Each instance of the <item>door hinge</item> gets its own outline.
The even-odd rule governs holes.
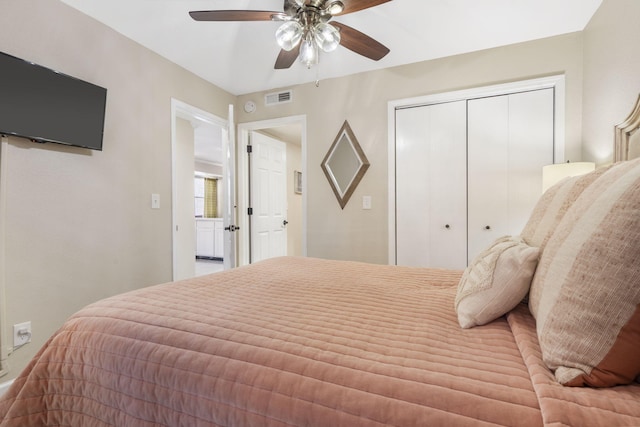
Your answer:
[[[253,215],[253,208],[251,207],[249,207],[247,211],[248,215]]]
[[[247,153],[252,153],[252,145],[247,145]]]

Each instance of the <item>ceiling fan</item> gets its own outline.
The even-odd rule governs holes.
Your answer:
[[[190,16],[197,21],[279,21],[283,22],[276,32],[276,40],[282,49],[276,60],[275,69],[286,69],[292,66],[297,57],[308,68],[317,63],[320,49],[325,52],[334,51],[339,44],[354,52],[376,61],[384,57],[390,51],[387,47],[361,32],[349,26],[335,21],[329,22],[333,17],[355,12],[382,4],[392,0],[284,0],[284,12],[249,10],[225,10],[191,11]]]

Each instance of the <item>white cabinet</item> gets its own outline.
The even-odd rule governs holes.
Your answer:
[[[495,239],[504,235],[515,235],[520,233],[541,193],[542,167],[554,161],[554,88],[405,108],[396,110],[396,164],[395,170],[396,264],[401,265],[444,268],[462,268]]]
[[[214,219],[214,258],[218,258],[222,259],[224,252],[224,244],[223,240],[224,234],[223,222],[222,218]]]
[[[223,258],[223,223],[221,218],[198,218],[196,221],[196,257],[213,258]]]

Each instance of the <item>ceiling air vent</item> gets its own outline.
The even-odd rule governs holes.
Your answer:
[[[292,101],[292,90],[288,90],[280,92],[272,93],[265,95],[265,105],[268,106],[278,105],[283,103],[287,103]]]

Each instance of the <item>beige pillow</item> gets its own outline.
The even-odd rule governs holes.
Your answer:
[[[510,311],[524,298],[527,293],[538,262],[539,254],[538,248],[528,246],[520,237],[504,237],[497,240],[487,249],[479,254],[466,269],[459,283],[455,304],[459,322],[462,328],[467,328],[488,323]]]
[[[608,169],[605,167],[585,175],[567,178],[561,181],[547,190],[539,199],[530,217],[521,234],[526,243],[539,248],[543,251],[548,240],[569,208],[588,186],[603,173]]]
[[[567,212],[546,245],[533,281],[530,294],[530,310],[536,319],[537,331],[544,361],[555,374],[558,381],[564,385],[604,387],[631,383],[640,373],[640,159],[616,164],[595,180],[580,196]]]

